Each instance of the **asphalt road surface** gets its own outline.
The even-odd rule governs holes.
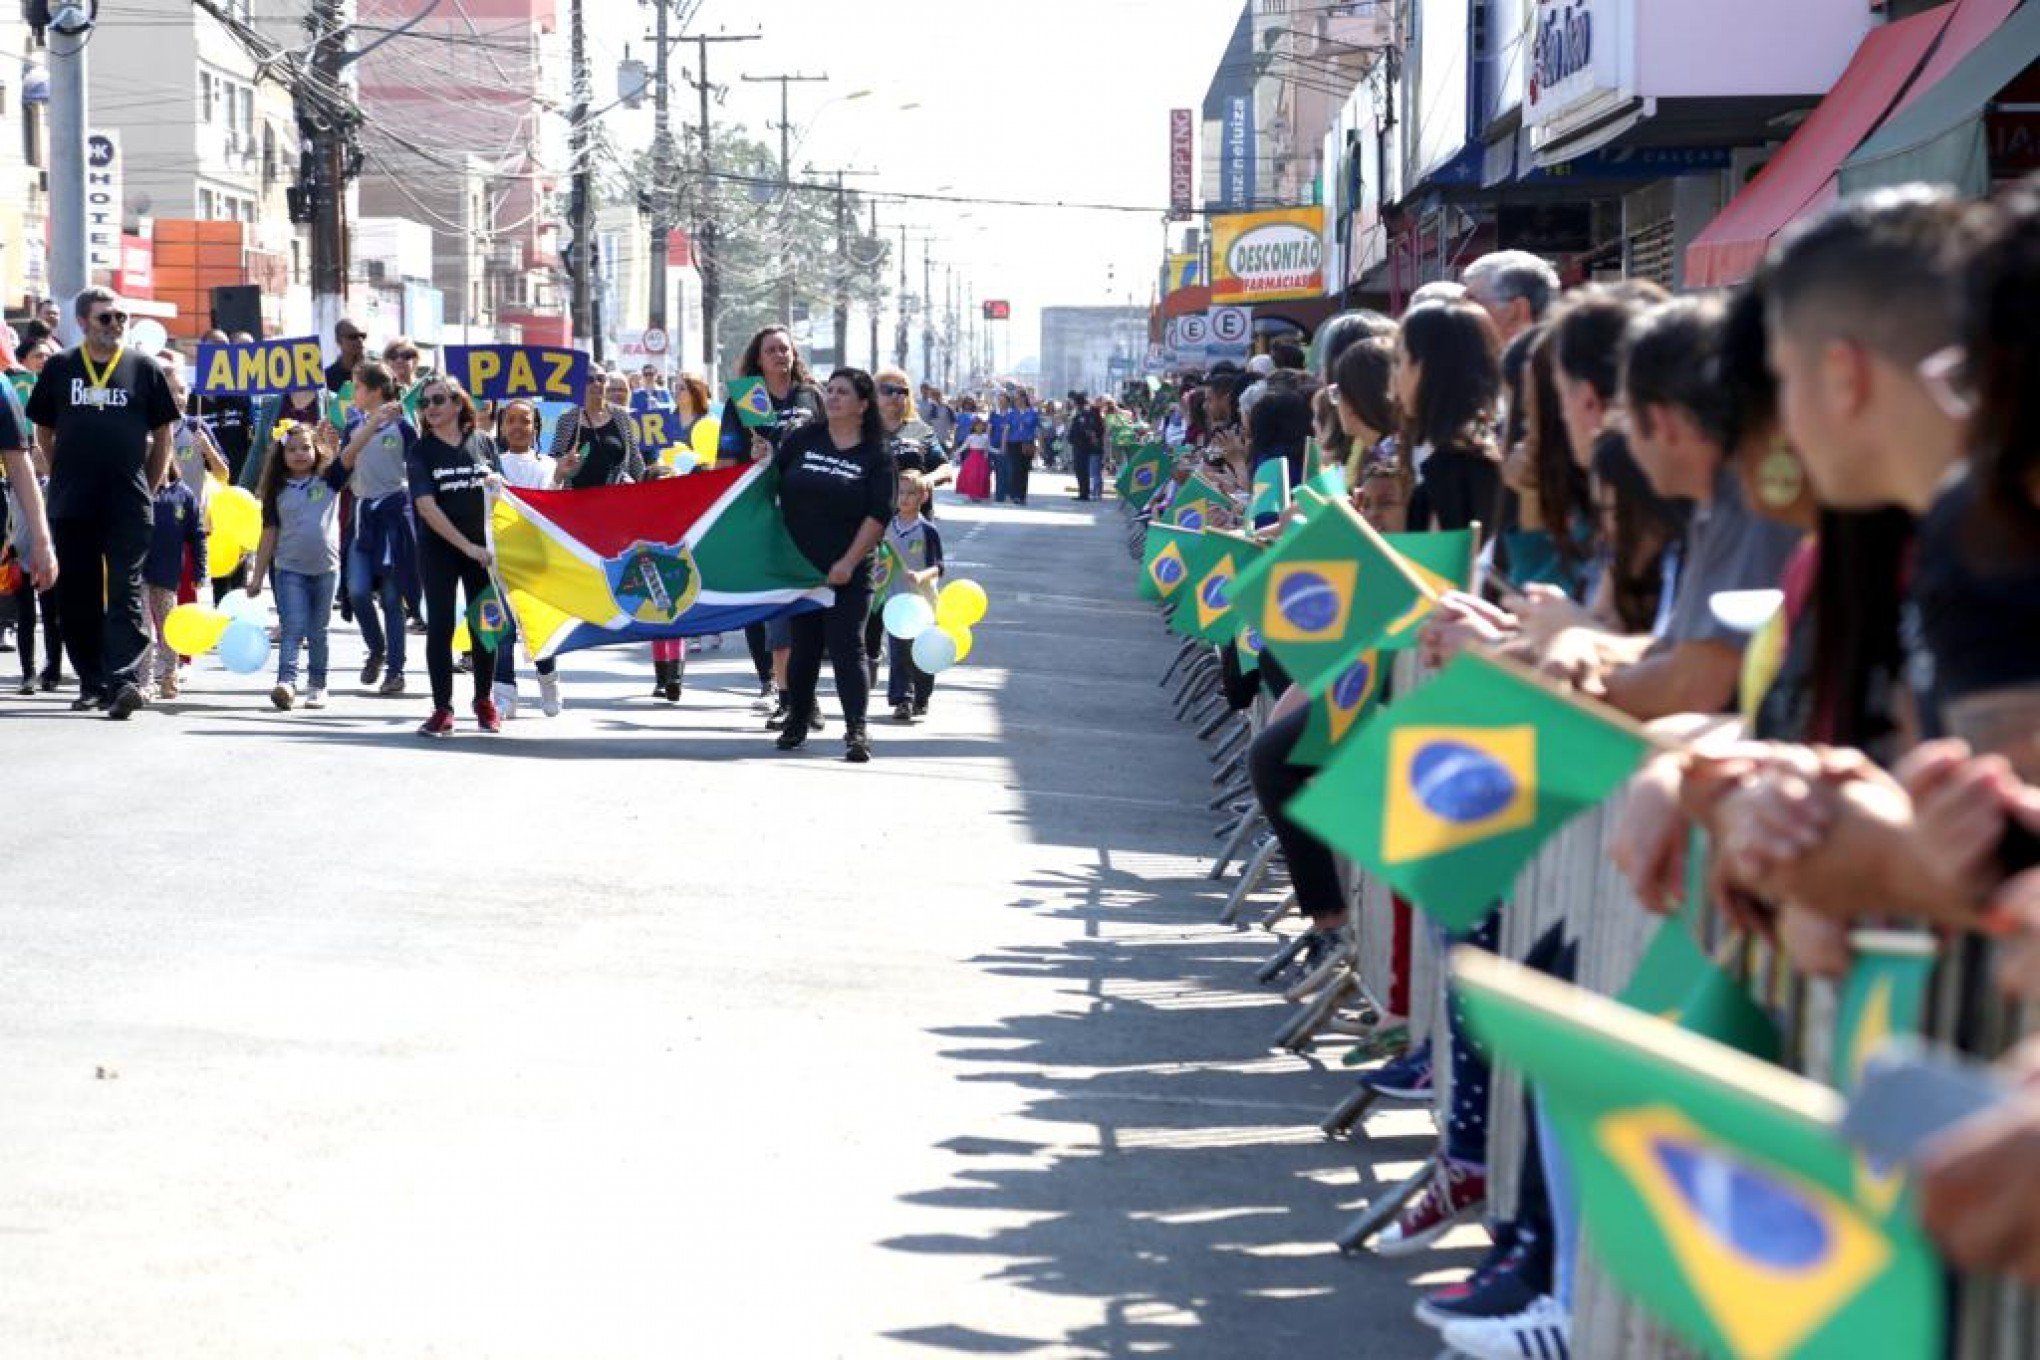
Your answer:
[[[499,737],[416,738],[427,701],[358,694],[359,641],[335,620],[335,703],[323,713],[271,711],[267,677],[237,678],[202,660],[184,699],[120,723],[69,714],[59,696],[0,699],[0,759],[8,807],[0,996],[0,1357],[395,1357],[1430,1356],[1437,1347],[1409,1315],[1413,1281],[1449,1278],[1467,1247],[1399,1263],[1340,1260],[1328,1241],[1381,1175],[1413,1165],[1425,1148],[1421,1115],[1375,1120],[1376,1163],[1313,1130],[1350,1077],[1265,1048],[1284,1008],[1251,982],[1266,941],[1216,926],[1204,755],[1161,706],[1156,682],[1173,646],[1135,594],[1116,509],[1072,503],[1066,478],[1040,475],[1031,508],[943,506],[952,574],[979,580],[992,599],[971,661],[942,678],[925,724],[874,723],[875,763],[843,763],[838,720],[800,755],[777,754],[749,704],[753,686],[740,640],[697,658],[678,708],[652,701],[645,648],[568,658],[565,715],[520,717]]]

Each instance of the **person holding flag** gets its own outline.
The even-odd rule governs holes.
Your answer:
[[[436,375],[421,385],[420,408],[427,431],[407,453],[411,498],[423,529],[418,546],[427,624],[426,656],[433,697],[433,713],[418,730],[421,736],[445,738],[454,732],[452,639],[462,611],[456,597],[463,594],[469,609],[491,588],[486,489],[492,479],[493,441],[477,431],[474,402],[454,378]],[[494,651],[482,635],[473,637],[473,709],[479,728],[486,733],[500,732],[500,716],[493,699]]]

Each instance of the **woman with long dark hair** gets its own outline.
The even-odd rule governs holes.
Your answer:
[[[824,391],[826,419],[789,434],[772,457],[779,476],[778,501],[790,538],[834,589],[834,602],[826,609],[798,614],[790,619],[791,649],[787,667],[787,716],[776,744],[780,750],[795,750],[807,741],[817,708],[816,690],[823,653],[829,655],[845,722],[846,760],[867,763],[871,754],[866,724],[870,684],[863,658],[863,633],[871,602],[870,556],[894,511],[896,476],[872,377],[860,369],[842,368],[832,374]]]
[[[448,738],[454,732],[452,638],[463,613],[489,588],[492,557],[487,544],[487,488],[492,478],[493,440],[477,431],[477,414],[471,398],[455,379],[435,375],[421,384],[419,410],[426,430],[407,455],[414,512],[425,531],[420,533],[418,547],[427,627],[426,656],[433,697],[433,713],[419,729],[421,736]],[[473,711],[481,731],[500,732],[500,716],[493,700],[494,652],[477,636],[472,641]]]
[[[744,425],[733,400],[724,402],[718,440],[718,466],[732,466],[771,457],[790,434],[824,418],[823,397],[786,327],[770,325],[754,333],[736,364],[735,378],[762,378],[772,410],[771,422],[755,429]],[[767,728],[775,728],[784,723],[787,710],[785,669],[789,645],[785,622],[747,625],[744,634],[759,682],[759,707],[772,709]]]
[[[1500,483],[1499,453],[1496,447],[1496,418],[1501,386],[1498,337],[1485,311],[1470,302],[1446,302],[1416,307],[1404,319],[1398,339],[1395,391],[1402,418],[1400,447],[1417,480],[1408,510],[1411,530],[1458,530],[1492,515]]]

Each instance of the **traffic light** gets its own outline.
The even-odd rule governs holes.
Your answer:
[[[988,321],[997,320],[1002,321],[1009,320],[1011,315],[1011,306],[1008,300],[987,300],[982,305],[982,318]]]

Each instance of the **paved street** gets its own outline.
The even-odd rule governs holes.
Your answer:
[[[1033,508],[943,506],[952,572],[980,580],[993,601],[973,658],[938,687],[932,720],[911,731],[877,720],[872,766],[842,763],[838,720],[800,756],[775,753],[754,715],[741,641],[698,659],[679,709],[652,702],[644,648],[568,658],[565,716],[520,718],[498,739],[472,734],[432,746],[411,735],[427,704],[355,696],[359,643],[336,625],[336,704],[324,714],[271,712],[267,676],[239,679],[203,662],[188,700],[121,724],[75,717],[51,698],[0,700],[0,759],[10,799],[7,907],[0,924],[0,1357],[798,1357],[915,1355],[1430,1357],[1431,1334],[1410,1320],[1411,1282],[1469,1262],[1465,1249],[1399,1263],[1339,1260],[1327,1241],[1373,1184],[1356,1150],[1314,1134],[1349,1077],[1264,1050],[1284,1008],[1250,982],[1265,941],[1215,927],[1203,752],[1160,708],[1155,683],[1173,645],[1134,595],[1116,510],[1071,503],[1063,477],[1040,476]],[[1421,1116],[1377,1119],[1388,1172],[1422,1155]]]

